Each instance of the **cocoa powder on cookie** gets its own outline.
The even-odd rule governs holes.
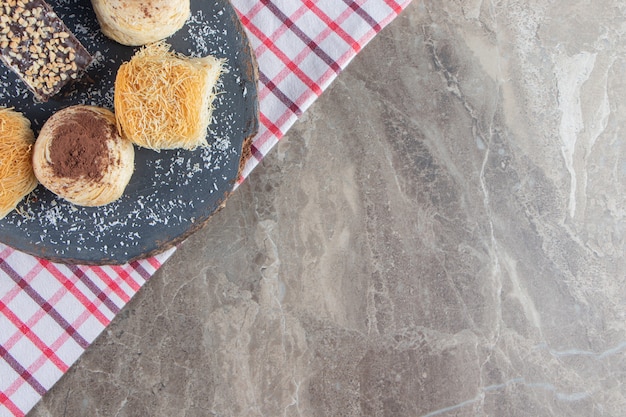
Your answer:
[[[50,148],[50,162],[56,175],[67,178],[86,178],[96,181],[102,178],[104,171],[111,161],[107,144],[103,138],[112,137],[109,133],[111,129],[104,119],[94,117],[87,109],[72,115],[68,121],[54,132],[54,139]]]

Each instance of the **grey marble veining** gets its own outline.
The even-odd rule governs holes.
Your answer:
[[[128,305],[107,330],[30,414],[34,416],[621,416],[626,413],[626,146],[624,131],[626,124],[626,4],[618,0],[595,1],[414,1],[405,12],[369,44],[245,182],[205,229],[191,237]]]

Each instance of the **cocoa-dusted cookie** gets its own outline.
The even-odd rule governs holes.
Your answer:
[[[43,126],[35,144],[33,155],[34,172],[41,184],[57,195],[74,204],[84,206],[101,206],[114,201],[121,197],[132,175],[134,168],[134,149],[132,144],[120,136],[116,128],[114,114],[109,110],[94,106],[77,105],[68,107],[59,111],[49,118]]]

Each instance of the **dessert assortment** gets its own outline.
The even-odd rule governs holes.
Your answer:
[[[181,242],[204,225],[223,205],[235,188],[245,163],[252,154],[252,140],[259,128],[258,74],[254,53],[236,10],[228,0],[191,0],[191,14],[181,29],[163,41],[176,56],[191,60],[212,56],[220,58],[223,69],[215,87],[216,92],[211,110],[209,127],[202,142],[193,150],[182,148],[153,150],[134,143],[134,171],[121,196],[110,203],[94,207],[75,204],[40,184],[0,221],[0,242],[22,252],[55,262],[86,265],[121,264],[160,253]],[[11,108],[27,118],[36,139],[42,139],[41,131],[48,120],[66,108],[79,105],[100,107],[115,113],[115,83],[121,66],[152,45],[134,47],[123,45],[108,37],[102,31],[91,0],[46,0],[59,17],[93,57],[92,63],[78,76],[45,102],[38,100],[17,75],[7,67],[0,71],[0,107]],[[116,128],[122,138],[129,140],[116,118]],[[4,12],[5,0],[0,5],[0,17]]]
[[[211,56],[192,58],[170,51],[170,46],[161,40],[182,27],[189,14],[189,1],[158,0],[142,2],[133,1],[91,0],[104,35],[126,45],[146,45],[119,68],[115,81],[114,113],[102,107],[81,105],[69,106],[53,114],[45,123],[35,141],[28,119],[12,109],[1,108],[0,188],[4,207],[0,208],[0,218],[5,216],[23,198],[35,188],[37,181],[60,197],[76,205],[89,207],[105,205],[121,197],[134,171],[134,144],[154,150],[183,148],[190,149],[207,145],[206,137],[211,118],[216,85],[222,72],[223,61]],[[94,59],[44,0],[7,0],[0,8],[0,46],[3,60],[32,91],[35,102],[45,102],[58,95],[67,84],[78,79]],[[122,23],[129,21],[136,23],[134,27]]]

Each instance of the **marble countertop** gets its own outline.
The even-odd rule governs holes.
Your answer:
[[[626,121],[626,5],[620,1],[415,1],[365,48],[244,183],[206,228],[189,238],[29,415],[38,416],[622,416],[626,407]]]

